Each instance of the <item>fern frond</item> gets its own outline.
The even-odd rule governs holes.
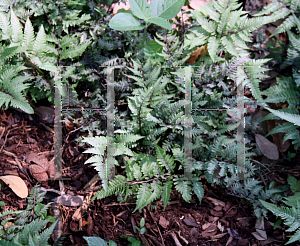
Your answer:
[[[285,207],[278,207],[274,204],[271,204],[262,200],[259,201],[263,204],[264,208],[265,207],[277,216],[281,217],[284,221],[284,224],[290,227],[287,231],[292,232],[296,231],[295,232],[295,233],[289,240],[286,244],[289,244],[294,242],[300,240],[300,216],[299,218],[300,212],[300,203],[298,200],[297,203],[297,207],[291,207],[293,208]]]

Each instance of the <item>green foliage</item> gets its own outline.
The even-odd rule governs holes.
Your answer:
[[[283,0],[275,1],[272,0],[267,6],[265,6],[263,10],[253,15],[254,16],[259,16],[266,15],[272,13],[273,19],[274,17],[274,22],[280,19],[284,19],[283,23],[280,25],[274,33],[272,33],[271,37],[277,34],[277,33],[286,32],[290,31],[293,27],[298,26],[296,27],[300,28],[300,24],[299,19],[298,20],[297,16],[299,13],[299,5],[297,1],[298,0],[292,0],[287,2],[281,1]]]
[[[263,200],[260,200],[264,207],[271,211],[273,214],[279,217],[284,220],[284,224],[290,227],[290,228],[285,231],[290,232],[294,232],[296,233],[292,236],[290,238],[286,245],[297,241],[300,241],[300,215],[299,217],[300,211],[300,182],[294,177],[290,176],[289,175],[287,180],[290,186],[291,190],[295,193],[293,196],[285,197],[283,201],[286,205],[287,205],[291,207],[278,207],[274,204],[271,204]]]
[[[278,203],[277,202],[282,200],[283,196],[283,192],[286,191],[283,187],[281,188],[273,188],[271,184],[268,188],[263,186],[260,181],[254,180],[246,180],[242,183],[238,182],[234,182],[231,186],[229,194],[242,198],[249,201],[252,205],[253,206],[255,215],[260,219],[262,215],[267,218],[267,210],[264,206],[263,208],[261,201],[270,200],[274,203]]]
[[[141,218],[140,223],[140,227],[136,226],[135,227],[139,232],[139,234],[144,234],[146,232],[146,228],[144,227],[145,223],[145,219],[143,218]]]
[[[82,117],[73,121],[81,126],[82,131],[88,131],[89,137],[79,139],[79,143],[88,143],[91,147],[83,153],[93,154],[85,163],[93,165],[101,178],[103,188],[92,198],[102,198],[116,194],[120,202],[131,200],[136,201],[135,212],[159,199],[167,206],[172,191],[176,190],[187,203],[195,194],[200,203],[204,195],[203,185],[198,179],[203,174],[212,186],[216,184],[229,189],[229,194],[245,199],[253,205],[256,217],[266,216],[267,212],[264,201],[269,200],[275,203],[282,201],[295,210],[281,210],[280,214],[284,217],[297,211],[299,196],[298,183],[289,177],[289,183],[295,193],[293,197],[284,198],[285,187],[273,188],[274,183],[266,187],[254,179],[256,171],[261,171],[250,157],[256,155],[257,147],[246,137],[245,181],[233,181],[237,177],[236,162],[236,129],[238,122],[231,109],[238,105],[233,90],[242,83],[250,89],[258,104],[271,112],[265,119],[283,119],[287,121],[267,134],[285,132],[284,141],[291,140],[296,151],[299,147],[299,84],[299,40],[300,24],[296,0],[285,3],[290,8],[282,8],[283,2],[277,1],[270,4],[257,16],[274,12],[269,16],[249,18],[236,0],[216,0],[195,12],[193,24],[182,33],[163,30],[172,28],[168,20],[175,17],[185,3],[181,0],[154,0],[149,4],[144,0],[130,0],[131,11],[120,10],[112,19],[98,1],[76,0],[43,0],[32,3],[24,0],[14,1],[0,0],[1,55],[0,90],[0,105],[18,107],[29,113],[33,112],[25,98],[26,92],[34,100],[45,98],[53,101],[54,77],[59,73],[62,83],[63,107],[105,108],[107,104],[105,82],[108,69],[101,66],[123,66],[120,70],[115,69],[115,101],[123,103],[116,105],[115,118],[114,165],[125,171],[108,182],[107,149],[106,129],[102,126],[107,118],[94,112],[82,111]],[[293,77],[282,77],[276,85],[264,91],[260,91],[260,81],[267,77],[264,73],[269,70],[264,66],[273,58],[253,60],[248,52],[251,32],[263,25],[288,17],[276,32],[287,31],[290,39],[287,57],[281,67],[291,69]],[[11,227],[7,240],[20,231],[22,234],[14,239],[24,241],[46,239],[51,230],[37,236],[40,231],[28,231],[35,225],[39,228],[44,227],[50,220],[47,215],[47,207],[37,200],[31,208],[36,217],[22,220],[22,227]],[[201,57],[194,67],[182,69],[191,51],[207,44],[208,56]],[[183,114],[188,105],[184,99],[187,79],[187,69],[191,69],[192,79],[192,111],[190,118]],[[188,159],[184,151],[186,138],[191,139],[192,156]],[[273,103],[288,103],[288,107],[280,110],[273,110]],[[87,238],[88,243],[107,244],[99,239]],[[141,243],[133,237],[127,238],[133,246]],[[188,178],[184,176],[187,166],[191,174]],[[141,220],[139,228],[141,235],[144,227]],[[66,116],[71,119],[74,114],[67,111]],[[290,218],[287,222],[296,230]],[[25,232],[33,237],[23,238]],[[145,35],[137,35],[142,28]],[[192,127],[187,132],[186,123]],[[31,85],[25,82],[31,80]]]
[[[7,66],[1,59],[0,66],[1,71],[0,74],[0,107],[5,106],[6,110],[10,105],[16,108],[19,108],[25,112],[32,114],[33,110],[27,101],[24,95],[24,90],[29,87],[29,83],[23,83],[33,78],[30,76],[22,76],[18,73],[26,68],[21,65],[17,65]]]
[[[1,46],[1,66],[8,66],[7,70],[12,69],[16,72],[9,77],[9,71],[2,70],[4,74],[1,76],[3,77],[1,89],[1,100],[0,107],[6,102],[6,107],[10,105],[21,109],[28,113],[33,113],[32,109],[26,101],[22,92],[30,86],[22,83],[32,78],[26,70],[34,68],[39,75],[35,78],[34,85],[41,90],[46,90],[47,92],[41,93],[34,88],[29,89],[34,100],[47,97],[53,102],[53,79],[55,72],[56,74],[61,70],[57,64],[61,64],[63,60],[75,58],[82,54],[91,42],[81,40],[81,44],[78,43],[78,38],[74,35],[68,34],[68,28],[79,24],[89,19],[82,16],[78,21],[66,21],[62,23],[64,30],[68,35],[57,37],[47,35],[43,23],[39,28],[38,32],[35,34],[33,25],[27,14],[27,16],[24,29],[22,23],[22,19],[15,14],[14,7],[20,16],[25,10],[18,6],[11,6],[11,9],[5,9],[5,12],[0,12],[0,19],[1,39],[3,43]],[[20,71],[24,71],[25,76],[16,77]],[[20,66],[20,62],[25,62],[26,67]],[[19,4],[24,6],[24,2],[20,1]]]
[[[148,27],[147,26],[151,23],[158,25],[169,30],[173,29],[171,25],[167,20],[174,18],[178,13],[181,9],[185,2],[185,0],[154,0],[149,4],[144,0],[130,0],[129,3],[130,3],[131,11],[126,12],[120,11],[112,18],[109,25],[112,29],[123,31],[134,30],[141,30]],[[139,19],[145,20],[146,24],[145,26],[140,24]]]
[[[246,42],[251,42],[248,36],[250,36],[252,31],[269,22],[273,22],[273,18],[269,17],[247,18],[247,13],[241,9],[236,10],[241,7],[242,3],[238,4],[237,1],[214,1],[212,7],[206,6],[207,15],[205,16],[200,11],[194,11],[194,16],[199,24],[192,28],[185,41],[185,48],[192,48],[208,44],[208,51],[211,58],[214,62],[224,61],[226,59],[218,54],[225,52],[226,58],[233,56],[238,58],[247,56],[247,54],[244,50],[248,49]]]
[[[300,210],[300,203],[298,198],[297,202],[297,206],[292,206],[292,208],[286,207],[282,207],[278,208],[275,204],[271,204],[262,200],[259,201],[269,210],[275,215],[280,217],[284,220],[284,224],[290,227],[290,228],[285,231],[290,232],[294,232],[296,233],[292,236],[290,238],[286,245],[294,242],[300,240],[300,220],[299,216]]]
[[[266,90],[262,92],[264,95],[268,96],[265,102],[270,103],[288,103],[288,107],[283,109],[277,110],[270,110],[272,114],[269,114],[261,120],[274,119],[284,119],[289,122],[287,122],[277,126],[268,133],[267,136],[278,132],[282,132],[286,133],[284,137],[283,142],[291,138],[295,151],[300,147],[300,136],[299,134],[300,118],[299,114],[300,106],[299,100],[300,96],[300,87],[297,87],[295,82],[292,77],[283,77],[279,80],[278,78],[277,81],[278,85],[273,86]]]
[[[106,241],[101,238],[97,237],[82,237],[87,241],[88,245],[89,246],[107,246],[107,245]],[[128,246],[145,246],[140,241],[136,239],[132,236],[130,236],[122,235],[121,238],[127,238],[127,239],[129,242]],[[108,246],[117,246],[117,245],[114,241],[110,240]]]
[[[0,227],[0,235],[3,239],[8,240],[7,245],[45,245],[49,245],[48,241],[56,225],[57,221],[55,221],[47,229],[46,227],[49,222],[53,221],[53,217],[49,216],[44,217],[47,211],[51,204],[50,202],[46,205],[40,205],[43,200],[44,196],[46,192],[40,193],[40,186],[36,186],[31,189],[30,196],[26,199],[28,200],[28,204],[25,210],[11,211],[0,212],[0,218],[7,217],[4,219],[2,219]],[[6,228],[5,227],[6,223],[10,221],[14,224]],[[1,246],[4,240],[1,240]]]

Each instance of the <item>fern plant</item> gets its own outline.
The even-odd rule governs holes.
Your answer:
[[[30,105],[27,101],[25,97],[25,90],[31,85],[28,83],[23,83],[33,78],[32,76],[20,76],[20,72],[27,68],[20,64],[18,65],[7,66],[5,61],[1,59],[0,64],[1,73],[0,71],[0,107],[5,106],[7,109],[10,105],[16,108],[19,108],[25,112],[32,114],[33,110]],[[0,46],[0,48],[3,52],[3,46]]]
[[[300,241],[300,198],[299,200],[300,194],[300,182],[295,178],[291,176],[289,176],[287,180],[292,190],[295,194],[292,196],[286,198],[282,201],[287,205],[291,207],[278,207],[274,204],[271,204],[265,201],[261,200],[260,201],[264,206],[266,208],[271,211],[274,215],[281,217],[284,221],[284,224],[290,227],[290,228],[285,231],[290,232],[294,232],[296,233],[292,236],[291,236],[289,240],[285,245],[298,241]]]
[[[0,243],[5,245],[45,245],[43,246],[49,245],[48,241],[58,221],[56,221],[50,226],[46,228],[48,224],[54,217],[50,217],[46,219],[41,219],[42,216],[49,208],[51,204],[50,202],[41,209],[35,210],[36,205],[43,201],[44,196],[46,192],[40,193],[40,186],[36,186],[31,189],[30,196],[26,199],[28,199],[28,204],[25,210],[11,211],[11,210],[0,213],[0,218],[7,217],[4,219],[2,219],[0,227],[0,235],[2,239]],[[9,222],[14,224],[6,228],[6,224]],[[5,244],[5,240],[10,241],[11,244],[7,243]]]
[[[195,27],[186,37],[185,43],[172,33],[158,34],[155,40],[158,52],[155,56],[145,54],[146,58],[145,62],[136,60],[132,60],[131,74],[126,76],[134,81],[132,96],[128,96],[128,106],[131,114],[125,118],[118,118],[115,123],[125,133],[137,134],[143,137],[130,147],[134,156],[125,162],[126,176],[118,175],[93,198],[101,198],[114,194],[120,194],[126,198],[136,195],[137,205],[135,210],[140,209],[156,199],[162,198],[165,207],[169,198],[169,194],[173,186],[182,196],[185,201],[189,201],[193,192],[201,200],[203,196],[202,184],[197,179],[203,171],[209,182],[227,186],[232,184],[230,178],[236,177],[236,150],[235,135],[232,131],[237,127],[234,121],[230,125],[226,124],[226,112],[219,112],[214,109],[236,107],[236,102],[230,95],[228,82],[232,80],[238,85],[244,80],[254,94],[263,101],[259,88],[260,79],[265,77],[264,72],[268,70],[263,66],[269,59],[250,60],[245,42],[252,31],[265,23],[274,21],[271,16],[248,20],[244,12],[240,10],[234,12],[240,5],[235,1],[214,1],[214,8],[207,11],[209,15],[204,17],[201,13],[195,13],[197,20],[201,26]],[[183,114],[184,72],[178,68],[189,58],[183,52],[184,48],[192,49],[197,46],[204,45],[208,42],[209,57],[200,58],[199,64],[207,65],[208,69],[203,68],[198,69],[196,74],[199,80],[195,80],[192,92],[193,109],[191,134],[193,138],[192,142],[193,155],[191,160],[193,180],[185,180],[182,171],[185,166],[184,141],[184,129],[182,123],[186,120]],[[103,158],[104,150],[100,153],[92,149],[94,166],[100,170],[104,170]],[[246,159],[246,179],[254,175],[255,168],[251,162]],[[246,157],[253,155],[253,151],[248,148]],[[236,22],[240,18],[246,22]],[[229,25],[225,20],[230,18]],[[208,76],[202,77],[203,72]],[[220,101],[225,96],[226,100]],[[225,6],[227,10],[223,13]]]
[[[291,138],[295,151],[300,147],[300,133],[299,129],[300,123],[300,82],[299,78],[300,60],[299,61],[300,53],[300,45],[299,40],[291,30],[296,24],[296,29],[299,34],[300,30],[300,20],[297,16],[300,8],[295,1],[288,2],[286,8],[279,8],[279,6],[283,6],[283,3],[279,1],[274,1],[265,8],[261,13],[257,13],[256,15],[260,15],[270,13],[270,11],[274,11],[273,15],[281,18],[289,15],[272,35],[286,31],[289,35],[290,43],[288,48],[287,57],[280,67],[281,69],[290,67],[292,71],[292,77],[284,77],[280,79],[276,78],[278,84],[262,92],[268,98],[264,101],[269,104],[276,103],[289,103],[287,108],[276,110],[267,108],[271,113],[261,120],[276,119],[285,119],[287,122],[277,126],[266,135],[282,132],[286,133],[283,142]]]
[[[11,59],[12,63],[23,61],[27,67],[36,69],[40,76],[36,76],[37,83],[48,84],[53,96],[53,77],[53,73],[57,74],[60,70],[57,62],[58,60],[60,64],[62,60],[68,59],[72,59],[82,54],[91,41],[87,41],[81,44],[78,44],[78,38],[74,36],[68,35],[58,38],[46,35],[43,25],[41,25],[38,32],[35,37],[33,25],[28,17],[24,29],[19,19],[15,14],[13,9],[11,9],[7,12],[0,12],[0,18],[1,40],[5,42],[5,44],[1,46],[1,59]],[[18,95],[20,90],[23,90],[29,86],[22,86],[22,79],[19,83],[16,79],[14,83],[15,88],[21,88],[15,92],[12,87],[8,85],[11,79],[3,81],[6,97],[6,99],[10,99],[6,104],[11,103],[12,106],[25,107],[20,104],[20,96],[16,96],[16,100],[9,95]],[[65,82],[65,76],[68,75],[68,69],[66,72],[62,72],[63,82]],[[25,73],[25,77],[28,79],[30,75]],[[46,75],[44,71],[49,71]],[[27,109],[30,105],[26,104]],[[32,112],[32,108],[31,111],[27,110],[26,112]],[[23,67],[24,71],[27,68]],[[60,93],[64,95],[63,91]]]
[[[182,175],[180,176],[175,174],[176,160],[165,152],[163,149],[156,145],[156,155],[154,156],[147,154],[135,154],[135,157],[130,159],[126,157],[126,177],[120,175],[116,176],[114,180],[110,181],[106,190],[104,189],[96,193],[92,200],[96,198],[104,198],[111,195],[119,193],[120,194],[125,194],[125,200],[127,196],[136,196],[136,207],[134,211],[141,209],[150,203],[160,198],[163,200],[164,208],[165,208],[169,200],[172,187],[174,183],[176,189],[181,193],[184,200],[190,201],[192,187],[200,202],[205,193],[201,182],[184,180]]]
[[[282,132],[286,133],[284,137],[283,142],[291,138],[295,151],[300,147],[300,133],[299,129],[300,121],[299,117],[300,103],[299,98],[300,100],[300,87],[297,87],[295,81],[292,77],[283,77],[279,80],[278,78],[277,81],[278,85],[273,86],[270,88],[262,92],[264,95],[268,96],[265,102],[270,103],[283,103],[287,102],[289,107],[282,109],[278,110],[274,113],[272,113],[263,118],[262,120],[279,119],[282,117],[276,115],[276,113],[286,113],[293,114],[285,120],[289,121],[277,126],[269,132],[266,136],[270,135],[275,133]],[[297,123],[299,119],[299,125]]]

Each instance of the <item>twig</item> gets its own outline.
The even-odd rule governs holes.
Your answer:
[[[83,188],[83,190],[85,190],[92,186],[93,185],[94,185],[100,180],[101,180],[99,175],[97,173]]]
[[[150,215],[152,219],[156,225],[158,229],[158,231],[160,235],[162,242],[163,246],[165,246],[163,238],[160,230],[157,224],[156,219],[155,221],[152,213],[149,209],[147,205],[147,209],[150,214]]]
[[[177,246],[182,246],[182,245],[179,241],[174,232],[170,232],[170,234],[172,237],[176,245]]]
[[[106,207],[109,206],[121,206],[126,205],[124,206],[131,205],[136,205],[136,203],[119,203],[121,204],[117,203],[113,203],[104,205],[102,205]]]
[[[1,153],[7,141],[7,137],[9,133],[11,130],[8,130],[7,134],[6,134],[4,142],[2,146],[1,145],[0,153]]]
[[[49,127],[44,124],[45,123],[39,123],[41,124],[50,132],[54,134],[54,130],[53,130]]]
[[[160,241],[159,243],[159,240],[155,237],[146,233],[144,234],[156,243],[155,244],[158,246],[161,246],[162,245]]]
[[[188,245],[189,243],[187,239],[186,239],[182,236],[180,234],[180,230],[179,232],[177,231],[176,231],[179,237]]]

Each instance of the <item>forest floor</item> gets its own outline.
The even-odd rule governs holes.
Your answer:
[[[36,114],[30,115],[11,109],[0,112],[0,176],[9,175],[15,175],[23,178],[29,190],[38,182],[47,192],[45,203],[60,195],[64,195],[65,200],[59,202],[60,218],[62,222],[59,231],[63,232],[66,237],[63,245],[87,245],[82,236],[97,236],[107,240],[113,240],[119,245],[128,245],[128,241],[119,237],[123,235],[132,235],[146,245],[164,245],[168,246],[191,245],[269,245],[276,246],[283,245],[287,242],[289,234],[284,232],[287,228],[279,226],[275,231],[272,224],[277,220],[274,216],[269,216],[269,221],[264,220],[263,225],[258,223],[251,206],[240,199],[227,194],[219,187],[212,187],[204,181],[205,195],[201,203],[196,199],[192,199],[191,203],[184,202],[176,193],[172,192],[171,201],[164,211],[162,202],[155,202],[143,209],[141,213],[137,212],[132,213],[135,207],[135,203],[119,204],[114,196],[104,199],[93,201],[86,211],[81,213],[77,219],[74,214],[84,199],[90,202],[91,198],[100,187],[99,182],[89,183],[96,174],[95,168],[83,164],[89,155],[81,153],[85,150],[74,141],[79,135],[79,130],[72,133],[63,128],[63,179],[60,186],[58,181],[42,181],[44,174],[34,173],[34,169],[28,167],[31,165],[40,164],[42,159],[45,166],[53,164],[53,126],[40,118]],[[21,199],[4,183],[0,181],[2,186],[1,193],[1,200],[7,204],[2,207],[2,211],[24,209],[27,204],[26,199]],[[299,179],[300,175],[300,165],[294,165],[294,167],[282,172],[269,166],[270,172],[266,174],[279,184],[286,184],[287,175],[291,175]],[[145,218],[146,233],[140,236],[134,226],[138,226],[141,217]],[[300,155],[294,158],[295,163],[300,163]],[[265,230],[258,230],[259,226],[263,226]],[[300,245],[298,242],[290,245]],[[18,167],[17,160],[20,164]]]

